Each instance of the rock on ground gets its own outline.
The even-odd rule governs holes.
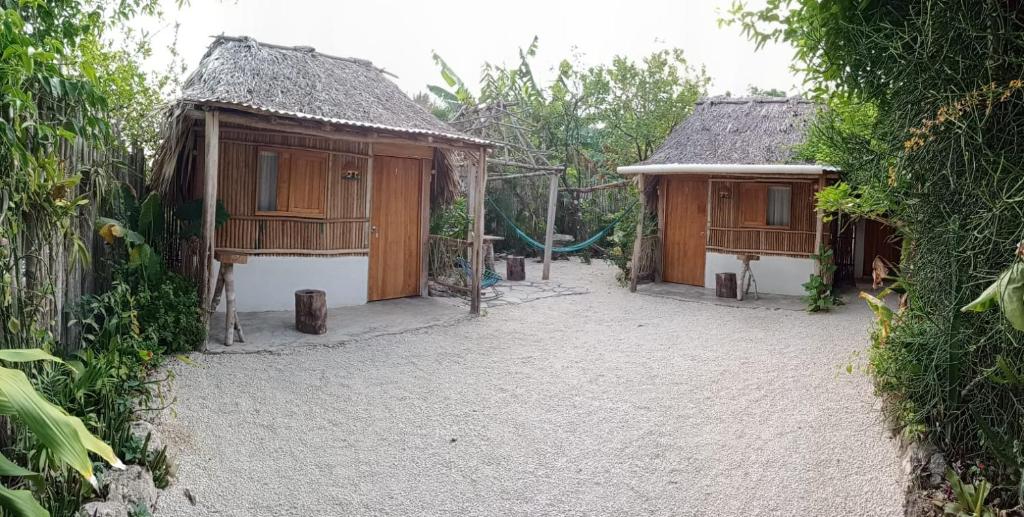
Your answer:
[[[148,508],[153,508],[156,503],[159,493],[154,484],[151,473],[139,465],[130,465],[124,470],[109,470],[104,473],[101,482],[107,494],[107,502],[121,503],[131,507],[142,505]]]
[[[129,508],[124,503],[100,501],[86,503],[80,510],[77,517],[129,517]]]
[[[902,516],[903,490],[898,453],[885,427],[868,377],[845,368],[866,345],[871,316],[856,300],[830,314],[714,306],[631,293],[615,285],[614,270],[596,260],[591,266],[560,260],[553,264],[552,278],[562,284],[588,288],[590,293],[490,309],[483,318],[328,347],[297,349],[278,354],[195,356],[196,366],[176,364],[177,417],[160,422],[161,435],[178,459],[178,482],[160,498],[158,516],[447,515],[533,515]],[[538,265],[530,264],[527,278],[539,278]]]

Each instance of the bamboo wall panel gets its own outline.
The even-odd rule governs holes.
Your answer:
[[[286,133],[276,133],[260,130],[252,130],[237,126],[224,125],[221,129],[220,133],[222,141],[234,141],[256,145],[269,145],[301,149],[319,150],[342,153],[351,153],[365,156],[369,154],[369,144],[347,140],[337,140],[319,137]]]
[[[742,223],[741,185],[745,181],[731,180],[712,180],[711,194],[712,202],[707,248],[714,251],[805,257],[814,252],[816,217],[814,206],[814,184],[809,182],[787,182],[783,181],[761,182],[766,183],[791,186],[790,226],[784,229],[744,227]],[[757,210],[764,211],[765,207],[758,205]]]
[[[337,221],[327,222],[317,220],[251,218],[230,220],[217,231],[217,248],[257,252],[261,250],[329,251],[358,252],[364,253],[368,247],[364,221]]]
[[[256,132],[226,127],[221,133],[218,197],[231,216],[216,232],[216,248],[263,254],[368,254],[369,216],[367,210],[368,183],[367,178],[368,157],[358,156],[369,151],[366,144],[313,137]],[[293,147],[306,150],[323,150],[328,163],[326,210],[323,218],[307,218],[285,215],[256,215],[257,191],[258,150],[260,146]],[[201,180],[201,174],[194,176]]]
[[[327,219],[352,218],[368,218],[366,211],[366,197],[368,193],[367,173],[368,159],[341,155],[332,155],[328,186],[329,190],[328,199],[335,200],[327,205]]]

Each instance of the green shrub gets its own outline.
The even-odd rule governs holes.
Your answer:
[[[465,197],[459,197],[449,205],[442,207],[432,214],[430,222],[430,234],[457,239],[466,239],[470,221],[469,215],[467,209],[467,201]]]
[[[194,351],[206,340],[206,330],[203,324],[197,289],[191,282],[178,274],[167,273],[160,284],[152,288],[141,286],[137,295],[138,321],[142,332],[148,335],[165,353],[174,354]]]
[[[624,217],[617,223],[608,239],[611,245],[605,256],[605,260],[616,266],[620,271],[616,276],[622,286],[629,282],[633,249],[636,238],[637,217],[641,213],[634,207],[629,207],[607,216],[609,222],[621,216],[627,210],[633,210],[634,214]],[[644,236],[657,235],[657,221],[656,214],[644,211]]]
[[[808,282],[801,285],[807,293],[803,298],[809,312],[827,312],[834,306],[843,304],[841,298],[834,293],[832,284],[825,279],[831,279],[836,269],[832,258],[833,254],[832,249],[822,246],[818,253],[812,256],[818,266],[819,273],[811,275]]]

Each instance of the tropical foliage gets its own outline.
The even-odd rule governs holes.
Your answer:
[[[150,149],[156,137],[156,108],[165,79],[143,72],[139,61],[148,54],[147,36],[132,28],[137,17],[157,14],[157,0],[0,0],[0,171],[0,348],[0,414],[10,418],[1,446],[0,473],[7,488],[0,490],[0,506],[15,515],[71,515],[94,493],[96,466],[90,452],[114,466],[121,466],[120,457],[166,470],[166,462],[150,461],[161,453],[124,454],[139,448],[128,430],[139,409],[153,402],[151,372],[165,350],[183,351],[201,341],[202,331],[195,291],[166,272],[158,256],[162,211],[156,209],[159,199],[146,199],[137,210],[124,210],[135,194],[118,180],[127,166],[118,159],[132,145]],[[70,273],[102,271],[110,290],[85,298],[78,308],[63,306]],[[110,265],[90,255],[91,223],[99,212],[111,219],[100,219],[99,234],[110,242]],[[65,314],[76,311],[78,319],[64,329]]]
[[[802,300],[807,304],[807,312],[827,312],[834,306],[842,304],[841,298],[835,292],[831,279],[837,268],[834,263],[832,249],[823,246],[812,258],[817,265],[817,273],[811,275],[808,281],[801,285],[807,293]]]
[[[923,431],[952,457],[967,464],[982,460],[991,467],[985,473],[993,482],[991,498],[1010,508],[1024,500],[1024,382],[1024,351],[1019,323],[1019,259],[1010,252],[1023,237],[1024,149],[1018,144],[1024,136],[1024,20],[1019,3],[996,0],[961,2],[956,0],[854,1],[768,0],[763,9],[749,10],[737,3],[730,18],[758,43],[785,40],[796,48],[796,67],[805,72],[812,92],[843,110],[823,118],[815,147],[810,151],[843,168],[845,183],[820,193],[819,207],[892,223],[905,241],[900,281],[905,290],[905,304],[897,318],[888,316],[871,352],[871,366],[879,391],[900,410],[893,412],[899,426]],[[1003,313],[973,312],[998,305]]]
[[[586,67],[569,59],[562,60],[550,81],[544,81],[535,74],[533,62],[540,47],[535,37],[529,46],[519,50],[517,66],[508,67],[485,63],[482,69],[479,94],[474,93],[441,56],[434,54],[444,84],[427,87],[438,101],[419,100],[431,105],[442,119],[456,120],[466,111],[485,106],[504,106],[515,113],[510,122],[521,129],[529,147],[550,164],[565,165],[567,171],[561,176],[557,226],[560,233],[567,233],[582,241],[609,222],[605,215],[625,209],[632,201],[622,177],[615,172],[618,166],[632,164],[648,158],[676,124],[690,113],[697,99],[705,93],[709,80],[703,69],[691,68],[680,49],[659,50],[637,62],[620,56],[609,64]],[[541,236],[545,230],[548,182],[545,176],[488,183],[489,198],[506,214],[513,214],[516,224],[530,235]],[[505,235],[504,246],[517,247],[517,241],[499,217],[491,215],[486,224],[490,232]],[[585,188],[604,184],[614,184],[612,189],[589,193]]]

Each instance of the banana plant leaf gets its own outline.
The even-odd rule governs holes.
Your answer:
[[[973,301],[961,309],[962,312],[982,312],[996,307],[1000,308],[1004,316],[1015,329],[1024,331],[1024,262],[1018,261],[998,276],[995,281]]]
[[[79,418],[70,415],[63,409],[51,403],[36,391],[25,374],[20,370],[0,367],[0,414],[15,417],[28,428],[53,455],[76,470],[95,487],[96,481],[89,455],[90,451],[98,455],[116,468],[124,468],[123,464],[108,445],[90,433]],[[56,358],[38,349],[33,353],[46,360],[56,360]]]
[[[38,503],[34,498],[31,492],[27,490],[12,490],[0,485],[0,507],[1,507],[15,517],[49,517],[49,512]]]

